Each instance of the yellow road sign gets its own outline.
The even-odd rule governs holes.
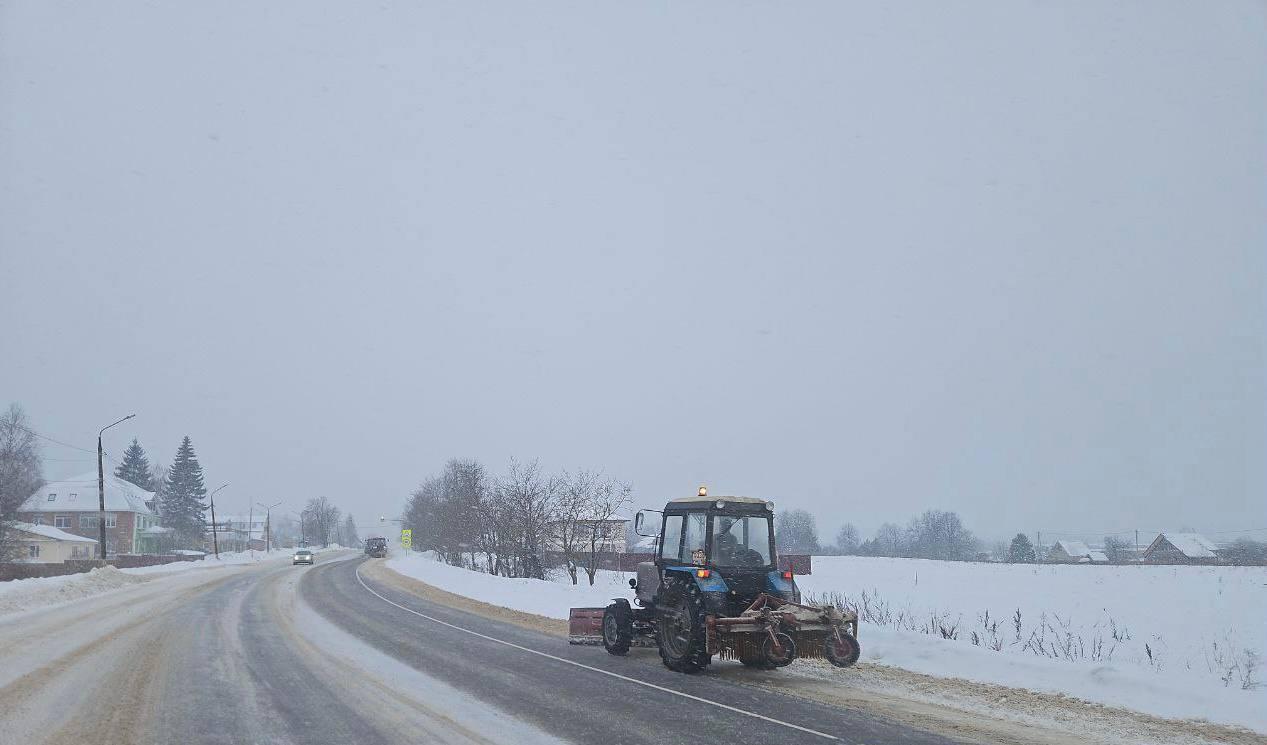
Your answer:
[[[407,549],[411,548],[412,538],[412,531],[409,529],[402,529],[401,534],[401,541],[402,547]]]

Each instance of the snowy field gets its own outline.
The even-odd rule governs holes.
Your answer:
[[[797,578],[803,593],[864,606],[860,632],[864,661],[922,673],[1062,694],[1160,716],[1235,724],[1267,733],[1267,685],[1243,689],[1243,678],[1254,654],[1267,652],[1267,568],[1211,567],[1025,566],[856,557],[814,557],[812,575]],[[403,558],[397,554],[386,563],[389,568],[450,592],[492,604],[563,620],[571,606],[602,606],[615,597],[632,597],[625,573],[599,572],[596,587],[568,585],[565,575],[553,581],[502,578],[449,566],[417,553]],[[1253,679],[1262,681],[1263,670],[1257,669]],[[1015,613],[1020,610],[1019,642]]]
[[[94,569],[88,572],[60,576],[24,579],[0,582],[0,615],[50,607],[115,591],[145,582],[150,579],[175,573],[269,562],[291,561],[291,550],[275,550],[269,554],[261,551],[221,552],[218,559],[210,554],[202,561],[188,561],[144,567],[121,569],[110,566]],[[336,545],[321,549],[313,549],[317,554],[344,549]]]

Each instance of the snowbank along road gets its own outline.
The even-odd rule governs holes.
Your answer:
[[[178,574],[64,606],[0,617],[0,743],[401,743],[514,743],[557,742],[664,743],[757,741],[787,743],[950,743],[949,739],[868,714],[733,683],[713,676],[681,676],[653,665],[624,663],[595,649],[567,647],[558,638],[435,603],[358,571],[365,560],[347,555],[323,558],[312,568],[273,564]]]

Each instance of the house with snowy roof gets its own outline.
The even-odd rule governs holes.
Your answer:
[[[17,510],[17,520],[39,526],[48,526],[69,534],[96,540],[99,536],[99,501],[97,472],[95,470],[72,478],[49,483],[30,496]],[[104,478],[106,545],[108,555],[123,553],[157,553],[159,534],[149,529],[159,526],[159,516],[150,508],[156,495],[108,473]]]
[[[1213,564],[1219,561],[1216,544],[1199,533],[1175,533],[1165,532],[1158,535],[1143,553],[1143,562],[1158,564]]]
[[[61,563],[65,561],[81,559],[88,560],[96,557],[97,540],[72,534],[47,525],[39,525],[23,522],[16,522],[8,528],[19,551],[18,560],[25,563]]]
[[[1108,558],[1103,552],[1090,549],[1083,541],[1061,539],[1055,542],[1049,549],[1045,561],[1053,563],[1108,563]]]

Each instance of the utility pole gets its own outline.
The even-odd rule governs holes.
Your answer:
[[[247,546],[248,551],[253,552],[252,546],[253,524],[253,511],[254,503],[249,506]]]
[[[257,502],[258,505],[266,509],[266,523],[265,527],[266,549],[266,553],[271,552],[271,509],[282,504],[282,502],[280,501],[271,505],[264,505],[263,503]]]
[[[1139,532],[1137,528],[1134,532],[1135,538],[1135,542],[1134,561],[1138,563],[1140,559],[1139,550]]]
[[[230,484],[226,483],[213,490],[210,495],[210,506],[212,521],[213,545],[215,556],[218,560],[218,534],[216,522],[214,500],[214,494],[228,486]]]
[[[106,525],[104,494],[103,447],[103,433],[109,428],[135,417],[135,413],[129,415],[99,430],[97,456],[99,496],[99,552],[100,558],[103,562],[107,559]]]

